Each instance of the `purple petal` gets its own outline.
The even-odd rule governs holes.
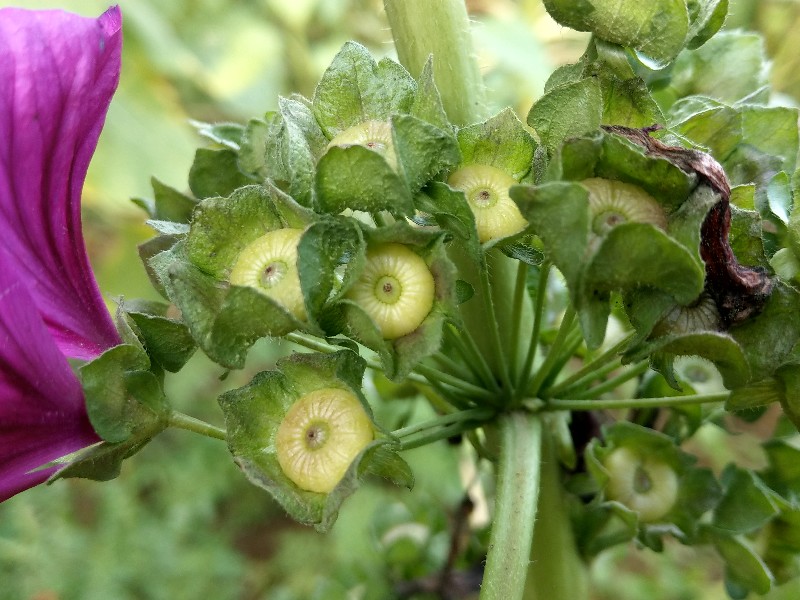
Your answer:
[[[59,347],[65,355],[86,360],[121,342],[93,277],[81,233],[80,197],[88,165],[94,150],[113,94],[119,79],[122,36],[120,10],[115,6],[95,20],[60,11],[0,10],[0,185],[0,245],[12,255],[18,271]]]
[[[31,472],[44,464],[99,441],[87,417],[81,386],[66,360],[57,347],[39,313],[29,292],[16,272],[9,256],[0,249],[0,502],[42,482],[53,472],[54,468]]]

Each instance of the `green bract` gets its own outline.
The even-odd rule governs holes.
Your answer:
[[[342,501],[356,489],[365,473],[375,473],[408,487],[414,483],[407,465],[392,449],[393,441],[372,424],[371,411],[360,390],[365,366],[364,361],[353,352],[345,350],[328,355],[314,354],[298,354],[278,362],[278,370],[259,373],[248,386],[224,394],[218,401],[225,415],[228,445],[237,463],[251,482],[267,490],[295,519],[324,531],[333,525]],[[297,451],[308,454],[308,458],[295,462]]]
[[[176,304],[198,344],[212,359],[227,367],[238,368],[242,366],[248,349],[258,338],[269,335],[282,335],[305,326],[306,315],[296,262],[297,248],[303,229],[313,220],[313,215],[274,187],[253,185],[241,188],[226,198],[212,198],[202,201],[195,210],[188,235],[170,250],[155,257],[151,263],[163,282],[170,299]]]

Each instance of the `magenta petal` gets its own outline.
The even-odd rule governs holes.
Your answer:
[[[28,291],[15,271],[9,256],[0,249],[0,501],[44,481],[55,469],[30,472],[44,464],[99,441],[87,417],[81,386],[65,358],[55,344]]]
[[[80,197],[86,173],[119,78],[122,36],[120,10],[116,6],[95,20],[60,11],[29,11],[18,9],[0,9],[0,204],[0,244],[13,258],[14,264],[63,354],[89,360],[120,341],[91,271],[81,232]]]

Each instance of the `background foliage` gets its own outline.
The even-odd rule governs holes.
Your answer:
[[[120,479],[106,485],[73,480],[31,490],[0,506],[0,600],[197,598],[200,594],[220,599],[390,597],[390,584],[434,574],[446,560],[453,524],[463,497],[462,479],[481,479],[480,474],[464,474],[459,447],[442,444],[408,455],[417,476],[416,489],[410,493],[376,484],[364,487],[345,504],[333,532],[325,536],[290,522],[266,494],[244,481],[221,442],[191,437],[187,432],[168,431],[127,464]],[[393,53],[381,0],[250,0],[244,3],[227,0],[120,0],[126,25],[122,81],[88,177],[84,198],[84,222],[90,253],[106,297],[153,297],[134,247],[151,234],[130,197],[150,195],[150,175],[181,189],[199,139],[189,121],[242,121],[276,107],[278,95],[297,91],[309,97],[320,74],[344,41],[353,38],[367,45],[376,57]],[[467,3],[475,21],[475,44],[494,112],[509,104],[524,116],[555,66],[576,60],[585,47],[586,36],[558,27],[547,17],[539,0],[474,0]],[[598,557],[592,567],[594,598],[724,599],[719,559],[672,543],[661,556],[621,546]],[[800,2],[788,0],[733,1],[728,26],[762,30],[769,55],[773,57],[772,84],[791,106],[800,95],[800,53],[790,33],[800,27]],[[260,343],[243,370],[224,378],[223,371],[198,353],[180,375],[169,379],[170,396],[178,408],[220,424],[215,398],[220,392],[243,384],[290,349]],[[742,425],[742,434],[732,441],[713,426],[699,433],[694,450],[717,471],[732,457],[749,466],[764,464],[758,445],[759,431]],[[375,404],[378,421],[420,416],[426,405],[412,399]],[[29,8],[60,7],[93,17],[107,7],[102,0],[27,1],[22,4]],[[486,522],[480,495],[473,492],[471,522],[479,537]],[[481,560],[479,550],[467,546],[461,559],[464,568]],[[771,593],[770,598],[796,598],[800,590],[786,587]]]

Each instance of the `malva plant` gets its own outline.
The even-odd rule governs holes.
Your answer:
[[[225,441],[243,475],[273,496],[293,519],[324,531],[333,526],[342,503],[372,474],[411,489],[415,477],[403,453],[447,439],[470,449],[471,460],[492,464],[494,501],[479,595],[484,599],[587,599],[587,565],[605,549],[633,540],[658,553],[669,536],[688,546],[712,546],[725,564],[725,589],[733,599],[763,593],[800,575],[800,452],[796,428],[800,427],[800,222],[791,202],[797,185],[798,110],[772,104],[762,48],[747,34],[723,30],[727,0],[579,3],[545,0],[547,11],[563,26],[593,33],[580,61],[557,69],[523,121],[509,109],[486,115],[485,92],[471,51],[467,13],[461,1],[384,0],[400,62],[374,59],[363,46],[349,41],[337,54],[310,97],[278,98],[275,109],[245,124],[201,124],[200,131],[211,143],[196,154],[186,193],[158,184],[151,201],[138,201],[156,235],[139,250],[162,302],[120,301],[113,330],[103,330],[91,352],[64,355],[85,361],[78,369],[92,434],[64,447],[48,436],[35,438],[53,450],[17,467],[15,452],[24,452],[26,435],[3,427],[0,481],[11,494],[51,477],[114,478],[124,460],[169,426]],[[65,248],[66,282],[92,282],[84,261],[74,269],[70,257],[82,257],[74,187],[54,197],[17,195],[23,181],[39,181],[47,169],[5,161],[0,200],[3,212],[1,323],[19,343],[27,295],[41,289],[35,265],[46,265],[18,232],[70,207],[72,239],[65,247],[53,238],[59,227],[34,226],[43,248]],[[223,369],[242,369],[252,344],[264,337],[292,342],[300,350],[219,398],[224,428],[175,412],[164,394],[165,377],[180,370],[197,346]],[[704,425],[726,427],[725,412],[751,421],[781,411],[759,470],[731,464],[719,474],[699,465],[690,441]],[[106,15],[93,28],[74,16],[13,11],[0,14],[28,37],[39,23],[73,23],[58,39],[44,34],[47,44],[73,43],[85,52],[113,51]],[[424,396],[438,416],[422,423],[379,417],[386,401],[401,403],[410,396]],[[2,411],[29,393],[13,351],[2,353]],[[100,125],[92,119],[77,154],[65,148],[59,158],[81,173]],[[0,44],[5,69],[19,68],[28,46],[15,38]],[[50,91],[57,74],[30,69],[4,75]],[[718,65],[747,63],[734,85],[711,86]],[[27,113],[4,96],[6,129],[18,131]],[[57,103],[66,119],[80,121],[82,104],[42,95],[36,101]],[[441,567],[440,595],[459,577],[456,544],[451,562]],[[42,363],[56,365],[47,335],[34,343]],[[55,323],[61,305],[34,304],[45,323]],[[28,396],[35,406],[56,400],[49,386]],[[79,390],[71,390],[69,409],[79,419]],[[61,146],[54,129],[41,142]],[[70,371],[53,384],[71,386]],[[28,210],[22,226],[12,217]],[[91,114],[101,121],[105,104]]]

